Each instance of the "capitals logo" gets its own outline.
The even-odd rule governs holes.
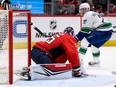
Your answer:
[[[57,21],[55,20],[51,20],[50,23],[50,29],[54,29],[53,30],[57,28]]]

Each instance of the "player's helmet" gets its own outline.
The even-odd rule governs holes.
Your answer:
[[[73,36],[76,35],[74,33],[74,29],[71,27],[66,27],[66,30],[65,28],[64,33],[67,33]]]
[[[80,3],[79,10],[80,13],[85,13],[89,11],[90,11],[90,5],[87,3],[82,3],[81,5]]]

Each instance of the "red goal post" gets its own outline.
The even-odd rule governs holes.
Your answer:
[[[5,10],[1,11],[0,12],[0,56],[1,54],[0,61],[0,84],[11,84],[16,80],[22,78],[19,76],[17,76],[17,74],[23,67],[28,66],[31,64],[30,54],[31,50],[31,25],[30,27],[31,21],[31,14],[29,10],[12,10],[8,11]]]

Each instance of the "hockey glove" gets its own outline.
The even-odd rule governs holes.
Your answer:
[[[80,68],[76,69],[73,69],[72,72],[72,76],[75,77],[81,77],[82,76],[82,72],[81,72]]]

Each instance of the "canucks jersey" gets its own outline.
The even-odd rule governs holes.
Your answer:
[[[107,31],[112,30],[112,24],[110,23],[105,22],[103,18],[103,17],[100,16],[99,13],[94,12],[92,11],[88,11],[90,12],[86,12],[83,17],[82,30],[83,32],[88,33],[89,33],[94,30],[97,31]]]

